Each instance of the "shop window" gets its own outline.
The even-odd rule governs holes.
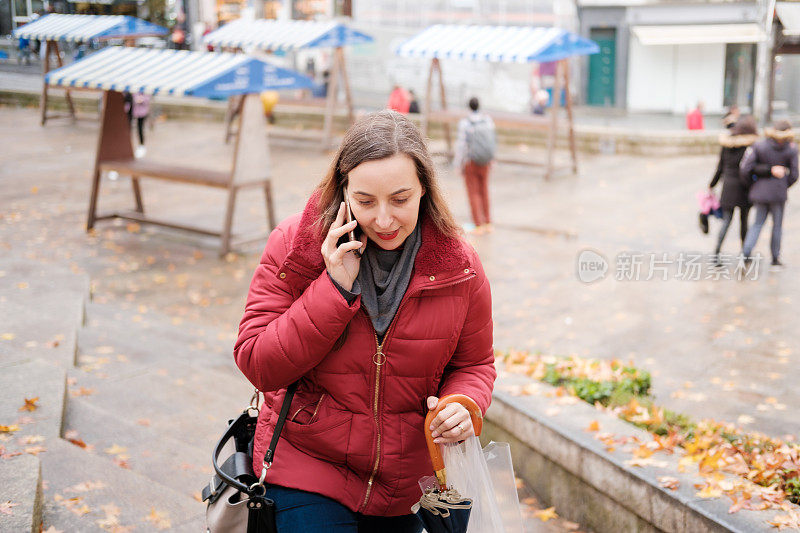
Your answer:
[[[723,105],[727,107],[736,104],[741,109],[752,109],[756,58],[756,45],[749,43],[731,43],[726,45],[725,76],[724,86]]]

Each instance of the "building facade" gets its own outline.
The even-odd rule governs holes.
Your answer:
[[[579,0],[580,33],[600,44],[601,53],[584,60],[586,74],[581,89],[581,100],[590,105],[620,108],[630,111],[684,113],[701,101],[708,112],[717,113],[734,104],[745,110],[753,109],[756,80],[757,45],[768,37],[763,29],[763,11],[756,2],[673,2],[638,0]]]

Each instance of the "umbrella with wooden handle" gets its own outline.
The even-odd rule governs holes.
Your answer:
[[[423,523],[428,533],[466,533],[473,501],[459,494],[456,489],[447,485],[446,469],[439,445],[435,443],[430,428],[432,421],[445,406],[454,402],[459,403],[467,409],[470,415],[475,435],[479,436],[482,429],[482,413],[476,403],[469,397],[459,394],[453,394],[441,398],[436,408],[432,410],[427,414],[425,422],[425,436],[436,478],[437,486],[433,489],[425,492],[418,503],[411,508]]]

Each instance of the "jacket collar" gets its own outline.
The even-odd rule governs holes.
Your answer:
[[[428,276],[471,266],[463,245],[460,239],[443,235],[429,218],[423,214],[420,227],[421,231],[422,243],[415,259],[414,268],[415,273]],[[307,203],[300,220],[298,230],[292,242],[291,249],[284,263],[298,265],[310,275],[318,275],[324,268],[324,261],[320,251],[324,236],[318,229],[316,223],[320,217],[319,194],[316,190]]]
[[[764,134],[766,138],[773,140],[781,144],[787,143],[794,139],[794,133],[791,129],[783,131],[768,127],[764,129]]]
[[[719,139],[720,145],[727,148],[736,148],[750,146],[759,139],[758,135],[752,134],[740,134],[738,135],[722,134]]]

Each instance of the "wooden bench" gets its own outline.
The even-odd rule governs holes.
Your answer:
[[[232,163],[230,171],[220,171],[134,158],[128,125],[121,93],[114,91],[107,91],[104,96],[103,117],[97,152],[87,225],[87,230],[93,229],[96,222],[100,220],[118,218],[183,230],[221,238],[220,255],[226,255],[234,244],[240,245],[264,239],[275,225],[273,201],[269,176],[269,153],[266,137],[266,125],[257,96],[248,95],[244,100]],[[145,215],[140,178],[156,179],[228,190],[228,195],[222,231],[215,231],[154,218]],[[244,188],[263,188],[265,198],[267,231],[247,237],[233,237],[232,226],[237,193]],[[131,177],[135,206],[133,211],[98,214],[97,207],[102,175],[111,171]]]

